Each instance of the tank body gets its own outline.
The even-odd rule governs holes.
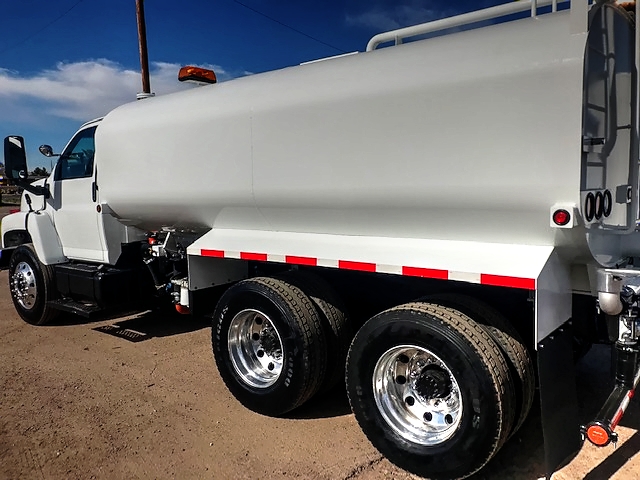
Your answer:
[[[100,197],[122,221],[149,229],[163,226],[229,228],[367,236],[442,239],[577,247],[576,253],[586,251],[583,227],[560,231],[549,226],[550,207],[558,202],[580,204],[580,176],[583,64],[586,34],[570,34],[569,11],[495,25],[384,49],[269,72],[121,106],[105,117],[96,134],[96,157]]]

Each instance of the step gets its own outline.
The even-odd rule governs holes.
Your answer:
[[[83,317],[88,318],[102,311],[102,308],[94,304],[88,304],[75,301],[71,299],[61,299],[50,301],[47,304],[53,308],[59,310],[79,315]]]

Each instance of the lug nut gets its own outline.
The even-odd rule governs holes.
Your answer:
[[[405,398],[405,401],[407,405],[412,406],[415,404],[415,400],[414,397],[410,396],[409,396]]]
[[[431,412],[426,412],[423,416],[423,418],[425,422],[429,422],[431,421],[433,417]]]
[[[406,377],[402,376],[403,375],[398,375],[396,378],[396,383],[400,384],[401,385],[406,383]]]

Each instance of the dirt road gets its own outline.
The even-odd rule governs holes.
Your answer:
[[[266,418],[248,411],[230,396],[216,372],[210,348],[210,330],[205,322],[188,318],[163,318],[154,314],[88,323],[68,317],[49,327],[32,327],[20,321],[9,299],[6,271],[0,274],[0,479],[144,478],[287,479],[404,479],[415,478],[390,464],[367,442],[352,416],[345,395],[339,390],[315,399],[284,419]],[[640,479],[640,407],[634,400],[618,431],[622,437],[617,449],[585,446],[580,455],[552,478],[565,479]],[[537,405],[521,431],[517,433],[477,478],[482,479],[536,479],[544,476],[542,438],[539,422],[539,409]],[[597,347],[581,362],[578,377],[584,417],[595,414],[608,392],[597,388],[607,375],[608,361],[605,350]]]

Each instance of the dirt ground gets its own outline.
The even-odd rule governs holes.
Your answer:
[[[417,479],[389,463],[368,443],[351,414],[346,396],[340,389],[313,400],[285,418],[265,418],[242,407],[226,390],[215,368],[210,347],[210,329],[206,322],[184,317],[163,318],[155,313],[91,323],[65,316],[55,325],[37,328],[23,323],[14,311],[9,295],[6,272],[0,273],[0,479],[182,478],[249,479]],[[619,480],[640,479],[640,404],[634,399],[618,430],[621,438],[617,446],[598,449],[586,444],[578,456],[552,478],[562,480],[613,478]],[[529,480],[544,477],[542,437],[537,404],[525,425],[478,475],[477,479]],[[610,367],[606,347],[594,348],[579,365],[578,381],[583,420],[595,414],[608,394],[602,387]]]

